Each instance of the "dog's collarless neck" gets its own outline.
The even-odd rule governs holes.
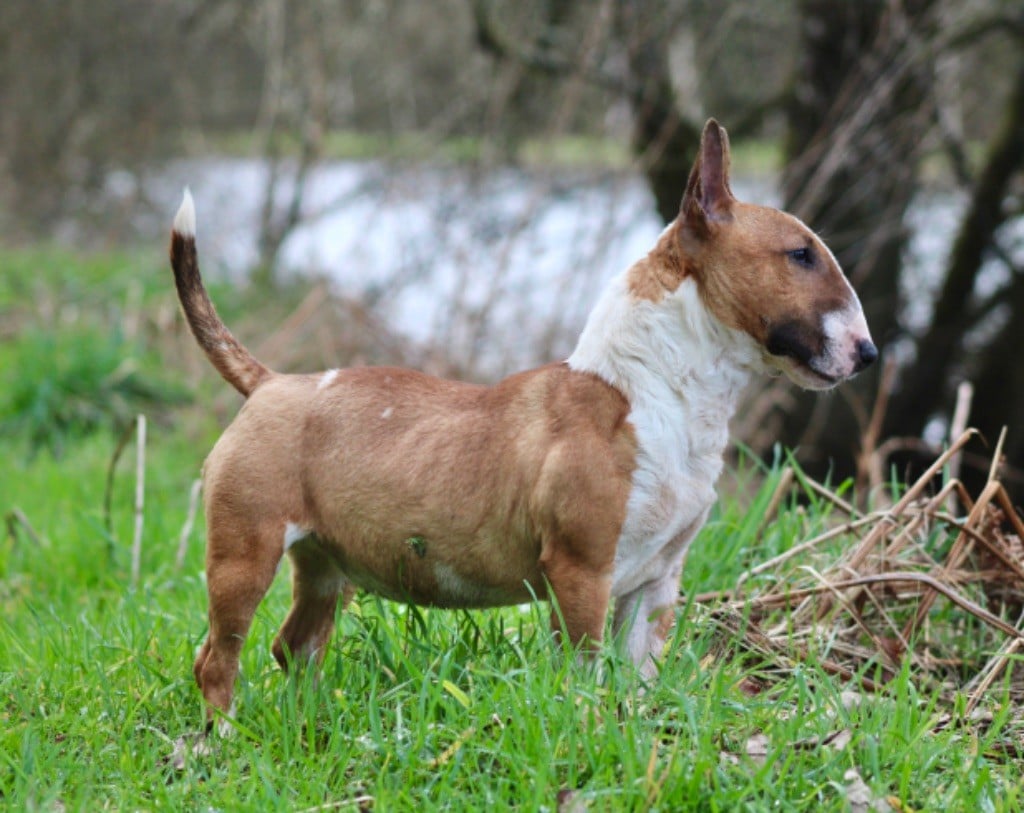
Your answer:
[[[704,306],[692,280],[685,281],[676,292],[657,303],[633,299],[629,293],[624,273],[612,281],[591,313],[575,350],[566,363],[571,369],[595,374],[626,395],[633,411],[654,408],[660,411],[675,403],[686,412],[715,412],[725,425],[734,411],[756,361],[756,351],[749,337],[722,324]]]

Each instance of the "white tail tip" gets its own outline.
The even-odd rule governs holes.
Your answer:
[[[173,224],[173,230],[177,233],[184,237],[195,237],[196,229],[196,218],[194,202],[188,186],[184,191],[182,202],[174,219]]]

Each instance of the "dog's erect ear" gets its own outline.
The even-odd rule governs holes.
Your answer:
[[[699,152],[690,174],[686,190],[682,200],[680,214],[686,226],[698,235],[705,233],[709,222],[726,222],[732,219],[731,209],[735,199],[729,186],[729,174],[730,156],[728,136],[725,129],[713,119],[709,119],[703,130]]]

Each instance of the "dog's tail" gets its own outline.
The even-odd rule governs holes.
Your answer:
[[[200,273],[195,240],[196,222],[194,203],[190,192],[186,188],[181,205],[173,221],[170,249],[170,260],[182,309],[195,339],[224,379],[246,397],[265,379],[271,375],[271,371],[254,358],[244,346],[236,340],[221,320],[203,284]]]

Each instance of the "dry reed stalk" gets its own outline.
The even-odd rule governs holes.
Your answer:
[[[945,466],[951,457],[961,449],[977,434],[976,430],[969,429],[948,448],[883,516],[881,521],[863,538],[858,546],[841,562],[841,566],[857,572],[865,561],[885,538],[889,521],[896,522],[913,502],[919,498],[934,478]],[[816,619],[824,618],[831,610],[831,602],[825,597],[816,607]]]
[[[131,559],[131,587],[136,588],[139,582],[141,563],[142,534],[144,517],[145,473],[146,421],[145,415],[139,414],[136,419],[137,430],[136,451],[136,480],[134,514],[134,526]]]
[[[878,443],[894,382],[897,369],[895,358],[889,356],[885,363],[869,421],[861,434],[860,451],[857,458],[857,469],[856,482],[863,492],[866,488],[867,494],[875,491],[874,485],[882,485],[882,478],[875,479],[872,464],[878,448]]]
[[[103,506],[104,524],[111,546],[113,544],[112,505],[113,481],[117,464],[133,432],[136,428],[136,421],[131,421],[122,431],[108,465],[105,486]],[[114,552],[111,550],[111,557]]]
[[[936,517],[941,519],[949,526],[957,528],[959,532],[967,535],[975,542],[981,545],[1018,579],[1020,583],[1024,586],[1024,562],[1019,561],[1000,545],[995,543],[990,537],[976,531],[960,520],[943,514],[937,514]],[[1004,491],[1000,496],[1009,500]],[[1015,513],[1011,516],[1020,523]]]
[[[964,718],[969,717],[992,684],[1007,665],[1012,657],[1024,642],[1023,638],[1012,638],[997,655],[992,658],[982,672],[978,676],[978,684],[971,692],[963,713]]]
[[[940,579],[948,578],[949,574],[959,566],[967,556],[973,544],[972,538],[961,530],[946,558],[938,575]],[[1002,489],[1002,485],[998,481],[990,480],[972,508],[964,524],[967,528],[978,523],[984,515],[986,509],[998,490]],[[904,628],[904,636],[909,637],[915,632],[931,608],[937,596],[934,592],[924,597],[918,607],[917,611]]]
[[[775,517],[780,504],[789,491],[795,477],[794,469],[788,465],[783,468],[781,476],[773,492],[755,535],[756,539],[760,540],[766,527]]]
[[[894,671],[899,667],[888,648],[883,643],[878,636],[866,622],[858,610],[834,584],[811,568],[806,569],[816,579],[832,594],[836,601],[847,613],[854,622],[855,626],[862,630],[874,643],[877,651],[888,663],[884,664]]]
[[[183,566],[192,529],[194,525],[202,483],[202,479],[195,479],[192,484],[190,490],[188,508],[186,518],[179,536],[179,541],[175,561],[175,570],[180,571]]]
[[[911,584],[919,583],[941,594],[988,625],[1012,637],[1024,638],[1024,632],[1011,625],[930,575],[908,571],[887,572],[833,582],[735,601],[725,605],[731,609],[735,610],[749,604],[760,610],[771,609],[788,606],[794,598],[803,598],[846,589],[877,584]]]
[[[710,614],[709,619],[714,625],[726,633],[741,647],[775,663],[779,667],[790,670],[809,657],[808,649],[798,644],[788,647],[760,631],[753,622],[746,620],[733,609],[726,607],[717,608]],[[880,684],[862,676],[857,676],[855,672],[829,659],[819,657],[815,662],[827,673],[847,681],[857,680],[861,687],[868,691],[877,692],[883,688]],[[793,655],[789,654],[789,649],[793,649]]]
[[[956,401],[952,419],[951,419],[949,436],[950,440],[960,436],[966,431],[974,390],[972,383],[968,381],[963,381],[958,385]],[[951,459],[949,469],[949,477],[953,480],[959,480],[963,457],[961,452]],[[948,507],[951,513],[957,513],[956,497],[951,495]]]
[[[19,508],[15,506],[5,516],[6,531],[8,538],[12,539],[12,544],[17,544],[18,540],[17,528],[22,528],[32,542],[41,547],[47,547],[48,543],[34,528],[24,512]]]
[[[804,477],[804,481],[807,486],[819,496],[835,505],[851,517],[856,517],[862,513],[853,505],[840,497],[834,492],[812,478]]]

